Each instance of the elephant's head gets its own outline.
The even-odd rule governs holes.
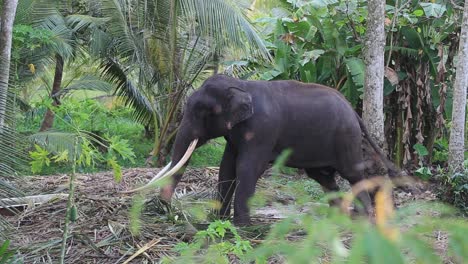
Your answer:
[[[160,178],[172,176],[170,184],[162,189],[161,196],[164,200],[170,200],[177,184],[181,179],[185,165],[194,149],[198,146],[203,145],[207,140],[226,135],[237,124],[247,119],[253,115],[252,95],[246,91],[240,80],[221,75],[216,75],[205,81],[200,89],[195,92],[189,97],[185,106],[183,118],[177,133],[173,149],[172,159],[171,163],[167,166],[146,185],[130,192],[146,189],[150,183]]]

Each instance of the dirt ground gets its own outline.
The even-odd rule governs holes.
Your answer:
[[[119,193],[145,183],[157,173],[159,169],[137,168],[123,171],[122,182],[116,183],[111,172],[77,175],[75,203],[78,210],[77,221],[71,225],[72,236],[70,237],[67,252],[67,263],[122,263],[140,248],[151,245],[149,249],[129,263],[151,263],[166,256],[173,256],[172,247],[177,243],[189,240],[199,227],[189,224],[174,224],[165,212],[165,208],[155,199],[156,195],[146,195],[146,206],[141,217],[141,230],[138,236],[131,233],[130,212],[136,196]],[[43,204],[29,207],[17,215],[6,217],[13,227],[12,246],[19,247],[26,263],[56,263],[61,242],[66,204],[66,199],[57,199]],[[203,199],[213,197],[216,186],[218,168],[188,169],[177,189],[175,201],[182,210]],[[34,176],[17,183],[29,195],[63,193],[68,193],[68,175],[55,175],[53,176]],[[284,217],[289,204],[293,203],[295,198],[285,193],[279,200],[284,207],[278,209],[278,203],[269,203],[265,206],[256,210],[253,219],[258,223],[273,222]],[[395,202],[398,207],[415,200],[436,200],[435,194],[421,186],[415,191],[395,191]],[[447,235],[439,232],[437,236],[435,249],[443,255],[447,252]],[[269,177],[264,177],[257,186],[260,191],[269,188]],[[297,180],[301,176],[285,176],[289,181]],[[340,185],[347,189],[346,183],[340,181]]]

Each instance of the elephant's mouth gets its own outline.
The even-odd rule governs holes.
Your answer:
[[[121,192],[124,193],[131,193],[144,190],[154,186],[156,181],[173,175],[183,167],[188,160],[192,154],[196,147],[198,142],[198,137],[191,142],[182,158],[181,158],[177,164],[175,164],[171,169],[172,161],[170,162],[155,176],[145,185],[141,187],[132,190]],[[172,196],[172,193],[169,195]]]

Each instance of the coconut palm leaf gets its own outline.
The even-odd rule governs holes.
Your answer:
[[[29,141],[35,144],[39,145],[50,152],[55,154],[62,153],[66,151],[71,155],[75,150],[75,145],[76,139],[81,137],[75,133],[68,132],[54,131],[47,131],[45,132],[40,132],[29,136]]]
[[[52,15],[45,18],[40,27],[51,31],[53,34],[51,47],[55,53],[60,55],[65,59],[73,57],[74,53],[74,49],[72,40],[74,32],[68,27],[65,18],[59,14],[55,14],[57,15]]]
[[[185,18],[190,22],[198,24],[198,29],[202,36],[211,39],[220,46],[232,47],[247,53],[242,55],[257,55],[265,58],[269,58],[268,52],[263,42],[254,29],[245,15],[243,9],[238,5],[238,1],[210,0],[181,0],[180,5]]]
[[[77,32],[88,28],[92,28],[105,26],[108,21],[109,23],[110,19],[108,18],[102,18],[94,17],[86,15],[79,15],[75,14],[73,15],[68,15],[65,20],[70,27],[74,32]]]
[[[15,24],[26,24],[28,25],[33,24],[37,24],[41,23],[43,19],[49,16],[57,13],[57,9],[55,5],[51,5],[51,0],[22,0],[18,2],[18,5],[15,20]]]
[[[73,91],[81,90],[98,91],[109,93],[111,92],[113,88],[112,84],[103,80],[97,76],[91,75],[84,75],[78,79],[73,81],[63,89],[60,91],[58,95],[63,96],[73,93]]]
[[[134,118],[138,121],[144,123],[148,123],[152,116],[153,108],[147,96],[141,90],[136,88],[132,82],[128,79],[124,69],[116,61],[109,59],[102,65],[103,77],[104,79],[116,85],[115,93],[117,96],[121,96],[125,104],[134,107]]]
[[[25,153],[23,150],[25,149],[23,143],[26,140],[22,140],[20,135],[15,131],[14,126],[13,114],[15,110],[15,100],[10,91],[6,96],[6,108],[4,114],[0,113],[5,121],[4,125],[0,127],[0,199],[11,197],[18,197],[22,195],[20,191],[10,184],[10,180],[17,176],[17,171],[25,168],[27,158]],[[0,238],[5,239],[9,225],[0,215]]]

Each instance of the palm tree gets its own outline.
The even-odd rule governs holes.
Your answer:
[[[41,23],[41,27],[50,31],[53,32],[54,37],[52,46],[50,45],[53,58],[55,65],[55,75],[49,95],[52,100],[52,106],[56,107],[60,105],[60,92],[62,88],[62,81],[64,68],[64,64],[69,60],[75,59],[82,51],[79,46],[80,38],[77,31],[80,27],[77,27],[76,15],[63,15],[58,9],[56,14],[50,15]],[[40,128],[41,132],[46,131],[52,128],[55,114],[52,109],[48,108]]]
[[[4,1],[2,8],[0,40],[1,45],[0,50],[0,130],[2,130],[4,125],[5,114],[6,108],[6,101],[8,88],[10,68],[11,50],[12,42],[12,38],[13,24],[16,12],[16,9],[18,4],[17,0],[11,1]]]
[[[11,128],[12,120],[8,117],[11,117],[14,109],[11,101],[9,101],[9,92],[10,66],[12,39],[13,24],[18,2],[17,0],[11,1],[4,1],[2,8],[1,25],[0,44],[0,96],[0,198],[16,196],[20,195],[19,191],[10,185],[7,180],[15,175],[15,167],[20,164],[21,153],[17,149],[17,139],[15,131]],[[6,221],[0,216],[0,238],[6,239],[5,235],[8,225]],[[0,207],[2,203],[0,200]]]
[[[159,162],[163,163],[177,128],[177,118],[181,111],[180,106],[188,90],[206,75],[210,73],[207,69],[221,59],[228,49],[232,54],[263,58],[268,58],[267,50],[239,6],[233,1],[211,0],[148,0],[142,1],[102,0],[102,14],[110,19],[105,28],[95,27],[92,34],[97,41],[91,44],[92,51],[103,58],[103,74],[117,83],[116,94],[123,97],[126,103],[135,109],[135,118],[141,122],[154,128],[155,140],[153,153],[158,156]]]

